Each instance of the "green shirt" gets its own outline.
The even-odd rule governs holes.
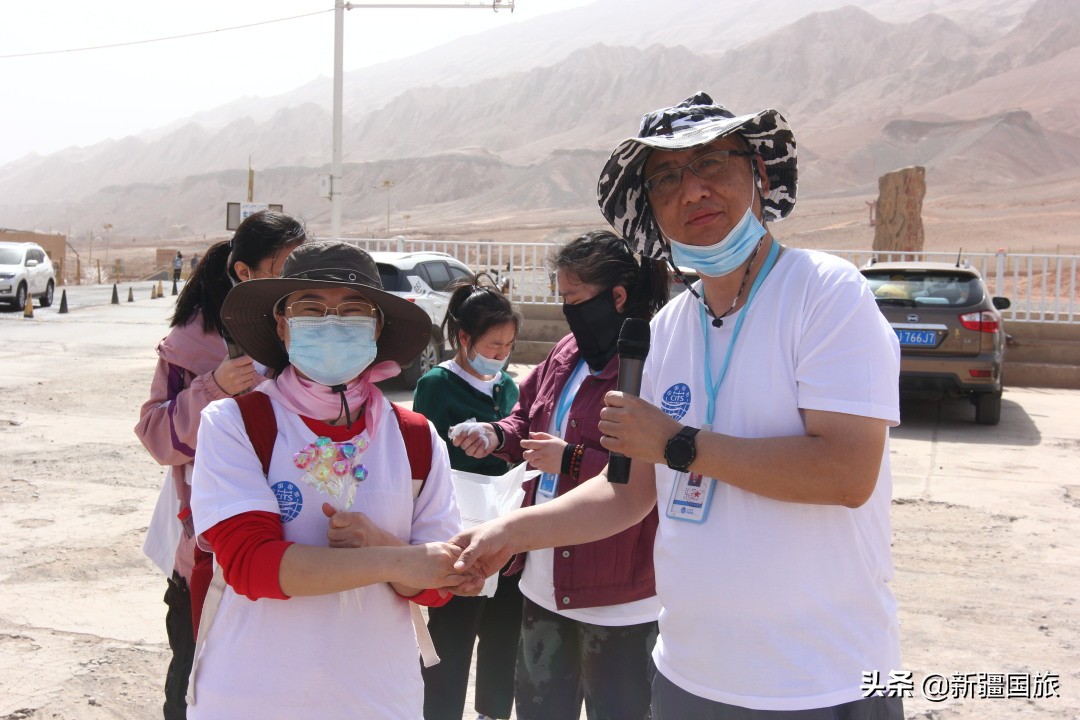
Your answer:
[[[418,380],[414,393],[413,409],[427,417],[433,424],[440,437],[447,443],[451,467],[456,470],[487,475],[501,475],[509,470],[510,464],[492,455],[482,458],[470,457],[450,442],[448,432],[450,427],[474,417],[477,422],[493,422],[508,416],[518,400],[518,389],[514,381],[505,372],[501,372],[492,389],[492,395],[485,395],[453,372],[443,367],[435,367]]]

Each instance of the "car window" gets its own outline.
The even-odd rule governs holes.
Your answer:
[[[406,280],[405,275],[397,268],[392,265],[384,263],[378,263],[377,266],[383,286],[384,290],[394,292],[406,292],[410,290],[410,287]]]
[[[0,264],[5,265],[17,265],[22,263],[21,251],[10,248],[0,248]]]
[[[463,280],[467,281],[471,281],[473,275],[467,270],[454,265],[450,265],[449,268],[452,278],[452,283],[456,283]]]
[[[872,292],[878,301],[914,306],[967,307],[981,302],[984,295],[981,282],[977,277],[964,273],[913,271],[898,271],[864,272]]]
[[[45,260],[44,253],[40,250],[34,249],[30,251],[30,256],[34,259],[40,261],[38,262],[44,264]]]
[[[428,276],[424,279],[432,289],[436,291],[444,291],[451,281],[451,276],[446,263],[440,261],[422,263],[416,267],[425,271]]]

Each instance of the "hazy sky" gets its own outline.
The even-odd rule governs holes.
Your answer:
[[[333,76],[334,0],[186,0],[179,2],[147,0],[1,0],[0,11],[0,61],[0,165],[34,152],[45,154],[74,145],[81,146],[154,128],[245,95],[268,96],[283,93],[319,76]],[[345,12],[344,66],[347,71],[424,50],[454,38],[585,4],[594,0],[517,0],[514,12],[493,12],[490,1],[478,9],[355,9]],[[126,43],[221,29],[309,13],[309,17],[179,39],[94,50],[16,57],[12,55]],[[411,0],[413,4],[455,0]]]

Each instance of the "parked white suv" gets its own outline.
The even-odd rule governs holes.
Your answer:
[[[26,302],[37,296],[42,308],[51,306],[54,297],[55,277],[53,265],[47,254],[41,246],[28,242],[0,242],[0,301],[9,303],[17,310],[23,310]]]
[[[446,340],[442,335],[442,326],[451,293],[447,289],[459,281],[470,280],[474,274],[470,268],[449,254],[437,252],[372,252],[371,256],[377,264],[384,290],[414,302],[426,311],[431,319],[431,338],[428,345],[412,363],[402,366],[401,381],[410,388],[414,387],[418,379],[443,360],[448,350]]]

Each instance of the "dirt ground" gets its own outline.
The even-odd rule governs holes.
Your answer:
[[[130,304],[82,307],[66,315],[36,308],[32,321],[12,312],[0,312],[0,519],[0,719],[143,720],[160,717],[161,689],[169,654],[164,636],[163,580],[141,552],[141,543],[163,474],[131,433],[152,376],[155,343],[165,332],[171,302],[142,299]],[[912,672],[913,696],[906,703],[907,718],[988,720],[1022,718],[1073,720],[1080,718],[1080,484],[1076,469],[1080,463],[1080,392],[1007,388],[1000,426],[975,426],[971,408],[963,403],[905,405],[903,425],[893,432],[895,593],[899,604],[905,670]],[[923,679],[937,675],[950,680],[954,696],[938,702],[926,698]],[[1005,681],[1020,698],[989,698]],[[953,675],[984,672],[963,686]],[[1042,689],[1052,697],[1030,697]],[[149,284],[136,295],[149,297]]]

